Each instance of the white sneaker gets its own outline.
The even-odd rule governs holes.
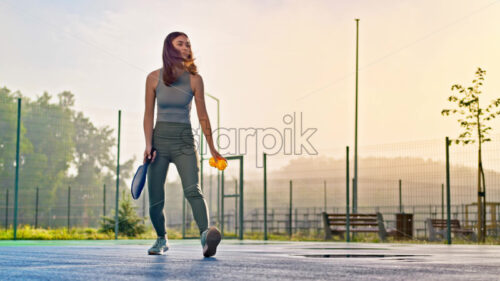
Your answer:
[[[169,245],[167,239],[165,238],[157,238],[155,242],[152,247],[148,249],[148,254],[151,255],[160,255],[167,251],[169,249]]]
[[[203,254],[205,257],[209,257],[215,255],[217,247],[221,240],[221,234],[219,230],[215,227],[213,227],[213,226],[203,232],[201,236],[201,242],[203,249]]]

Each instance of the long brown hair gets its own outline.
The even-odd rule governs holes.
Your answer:
[[[172,43],[173,40],[179,36],[183,35],[187,37],[185,33],[175,31],[168,34],[164,41],[163,52],[162,59],[163,57],[163,74],[162,78],[165,84],[165,85],[169,86],[178,78],[174,76],[173,69],[174,65],[181,65],[189,72],[194,75],[197,74],[197,68],[194,62],[193,54],[192,53],[192,49],[187,59],[184,59],[181,55],[175,48]]]

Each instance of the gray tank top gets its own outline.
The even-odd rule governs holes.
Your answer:
[[[194,94],[191,88],[189,73],[188,71],[184,71],[170,86],[166,86],[163,82],[163,67],[160,71],[159,81],[155,90],[156,94],[157,108],[157,121],[162,121],[186,123],[190,123],[190,114],[192,99]]]

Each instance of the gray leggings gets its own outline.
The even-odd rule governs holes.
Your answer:
[[[157,151],[156,157],[154,162],[150,164],[147,174],[149,197],[149,212],[151,220],[158,237],[164,237],[166,233],[164,207],[165,192],[164,187],[169,164],[174,163],[179,173],[183,189],[184,195],[191,206],[193,215],[199,229],[200,234],[208,228],[208,208],[203,194],[199,184],[199,157],[196,150],[191,125],[190,123],[184,123],[161,121],[157,121],[153,133],[153,146]]]

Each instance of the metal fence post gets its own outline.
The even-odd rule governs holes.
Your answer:
[[[237,197],[238,193],[238,182],[235,178],[235,193],[236,197],[235,198],[235,211],[234,218],[235,230],[235,234],[237,234],[238,220],[238,200],[239,198]],[[240,223],[241,225],[241,222]]]
[[[288,232],[289,230],[289,236],[293,235],[292,234],[292,180],[290,180],[289,185],[289,227]]]
[[[35,212],[35,230],[38,226],[38,214],[39,198],[39,188],[37,185],[36,190],[36,195]]]
[[[68,194],[67,205],[68,203],[67,208],[67,227],[69,232],[70,226],[70,210],[71,206],[70,204],[71,200],[70,199],[71,192],[71,188],[72,187],[68,186]]]
[[[119,183],[120,155],[120,143],[121,123],[121,110],[119,110],[118,113],[118,133],[117,154],[117,160],[116,181],[116,191],[115,212],[115,240],[119,239],[118,238],[119,226]]]
[[[17,225],[18,205],[18,195],[19,173],[19,167],[20,163],[19,159],[20,149],[20,138],[21,116],[21,98],[18,98],[17,123],[16,146],[16,157],[15,178],[15,182],[14,211],[13,234],[13,239],[16,240],[17,238]]]
[[[264,195],[263,193],[264,199],[264,240],[268,240],[267,227],[267,154],[265,153],[263,153],[263,159],[264,179]]]
[[[447,243],[450,244],[452,243],[451,238],[451,223],[450,218],[451,220],[450,200],[450,177],[449,156],[449,140],[447,136],[445,140],[446,142],[446,182],[447,188],[446,186],[447,192],[446,198],[447,202]]]
[[[8,213],[9,197],[9,191],[7,188],[6,193],[6,198],[5,215],[5,229],[9,228],[8,227]]]
[[[221,199],[220,212],[221,210],[220,217],[221,221],[220,222],[220,228],[221,236],[224,237],[224,197],[225,199],[224,192],[224,170],[222,170],[221,173]]]
[[[346,149],[346,242],[350,242],[350,208],[349,204],[350,202],[349,189],[350,189],[349,185],[350,181],[349,174],[349,146],[347,146]]]
[[[240,160],[240,169],[239,173],[240,179],[239,186],[240,190],[239,195],[240,202],[239,209],[240,222],[241,224],[239,230],[239,239],[243,241],[244,235],[244,173],[243,175],[244,167],[244,159],[242,154],[239,158]]]

